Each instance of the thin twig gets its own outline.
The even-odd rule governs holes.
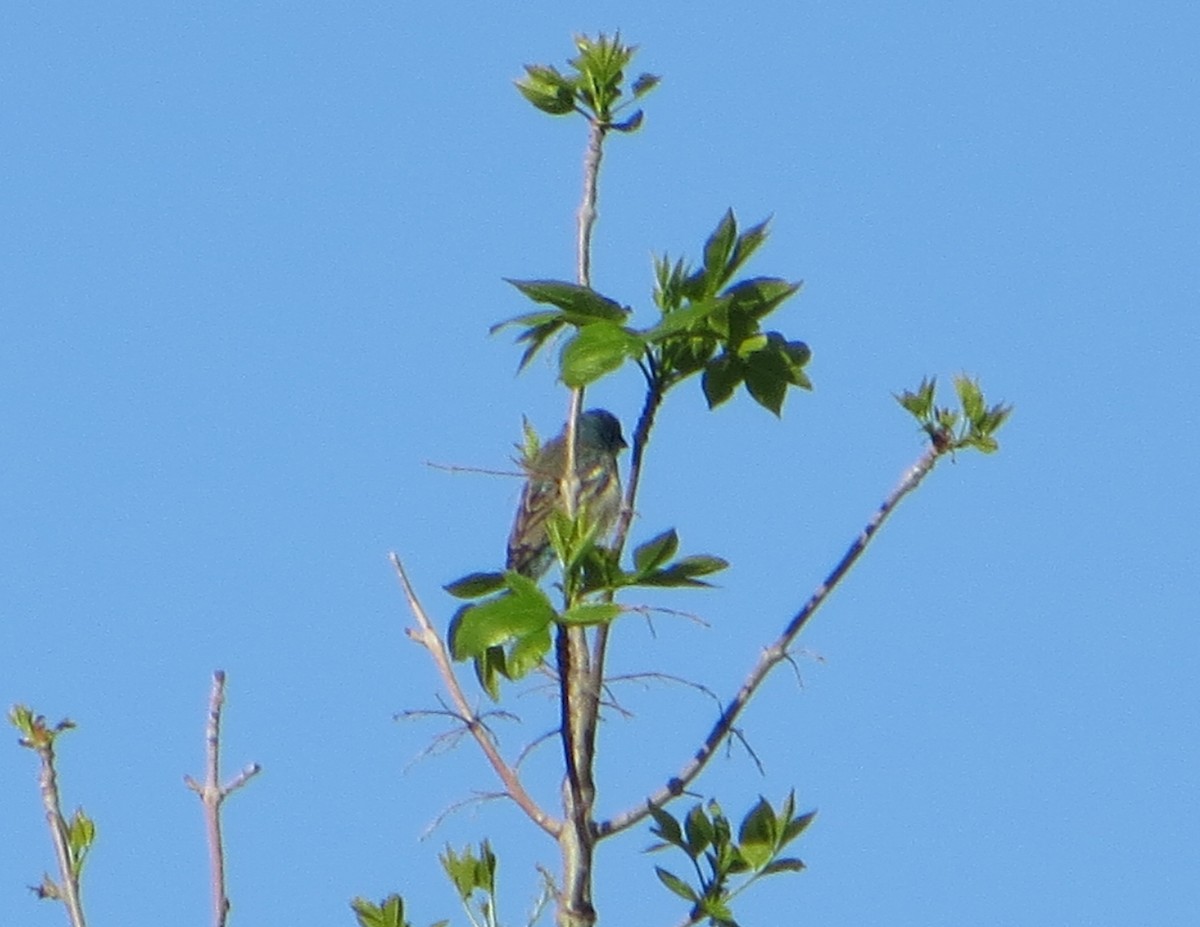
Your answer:
[[[430,468],[452,473],[468,473],[492,476],[527,478],[529,473],[523,472],[499,470],[461,465],[444,464],[433,461],[427,460],[423,464]]]
[[[218,670],[214,672],[206,728],[206,772],[204,784],[199,783],[190,776],[185,776],[185,784],[198,795],[204,808],[210,863],[210,889],[213,911],[212,915],[214,927],[225,927],[231,904],[226,891],[223,842],[220,813],[224,800],[262,770],[258,763],[248,765],[223,787],[220,783],[220,727],[224,700],[225,672]]]
[[[430,619],[417,597],[398,556],[394,552],[389,556],[418,627],[405,629],[409,638],[425,647],[430,654],[456,710],[503,784],[509,797],[545,832],[557,838],[562,826],[560,822],[545,812],[528,793],[517,775],[501,756],[489,731],[478,714],[470,705],[457,679],[445,644],[434,628]]]
[[[448,709],[436,710],[427,709],[423,710],[407,710],[396,713],[393,720],[404,721],[435,717],[449,718],[455,722],[455,726],[434,736],[428,745],[403,767],[406,773],[419,762],[429,757],[439,755],[455,748],[470,732],[467,720],[454,711]],[[517,716],[505,711],[493,711],[478,715],[480,722],[486,725],[486,719],[492,717],[508,720],[520,720]]]
[[[544,733],[526,745],[520,752],[514,765],[519,769],[527,758],[540,746],[556,737],[560,733],[558,729],[554,729]]]
[[[641,806],[627,810],[598,825],[597,837],[606,837],[626,829],[648,816],[650,807],[661,807],[683,792],[707,765],[721,743],[731,733],[735,721],[771,670],[788,657],[788,649],[804,626],[830,595],[864,551],[878,530],[905,496],[914,490],[932,470],[940,454],[936,447],[931,447],[904,475],[896,487],[883,502],[839,561],[802,607],[790,620],[777,640],[764,651],[736,694],[722,712],[700,748],[672,779],[645,800]]]
[[[656,414],[664,396],[653,382],[648,389],[642,411],[635,429],[631,453],[630,471],[621,510],[614,533],[613,547],[618,561],[624,548],[632,522],[643,464],[644,455]],[[592,685],[597,691],[602,683],[610,628],[610,624],[603,624],[598,628],[594,639],[592,658]]]
[[[577,279],[581,286],[590,286],[591,242],[597,215],[596,209],[599,171],[603,153],[603,143],[608,127],[605,123],[591,118],[587,151],[584,162],[584,182],[583,193],[577,216],[578,229],[577,240]]]
[[[85,918],[82,906],[78,871],[73,863],[74,855],[71,849],[67,825],[61,811],[61,803],[57,780],[53,740],[52,736],[33,744],[40,761],[39,786],[59,868],[61,894],[73,927],[85,927]]]
[[[462,799],[443,809],[421,834],[419,839],[423,840],[428,839],[444,820],[453,814],[467,807],[510,797],[504,792],[477,792],[468,798]]]

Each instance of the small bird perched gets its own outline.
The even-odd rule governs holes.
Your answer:
[[[563,432],[543,446],[532,460],[524,463],[528,476],[508,541],[506,568],[536,579],[546,572],[554,558],[546,524],[551,512],[562,508],[561,485],[566,465],[566,427]],[[580,414],[577,424],[575,466],[579,484],[577,500],[579,508],[585,511],[602,534],[612,527],[620,511],[621,489],[617,455],[626,445],[618,419],[605,409],[594,409]]]

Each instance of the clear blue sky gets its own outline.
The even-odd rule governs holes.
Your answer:
[[[798,671],[772,680],[743,723],[767,774],[736,751],[698,784],[733,812],[791,789],[820,815],[797,849],[811,868],[745,896],[742,922],[880,925],[1186,925],[1200,918],[1200,721],[1196,519],[1200,221],[1197,8],[1193,3],[605,4],[330,5],[243,2],[6,6],[0,17],[0,697],[81,724],[60,748],[67,805],[85,804],[101,831],[84,890],[93,924],[207,923],[205,853],[198,805],[181,778],[202,771],[202,723],[212,669],[229,671],[226,767],[259,760],[266,772],[226,806],[234,924],[350,924],[349,897],[404,892],[416,926],[461,914],[433,854],[489,835],[500,854],[504,922],[519,925],[536,890],[535,860],[555,866],[554,847],[499,803],[456,814],[423,843],[420,834],[449,805],[496,784],[471,745],[412,765],[441,727],[390,720],[396,710],[436,706],[439,689],[425,654],[402,636],[409,619],[385,555],[397,550],[439,621],[453,611],[441,583],[500,563],[518,481],[434,471],[424,461],[504,469],[523,414],[552,433],[566,406],[547,362],[515,378],[516,350],[486,327],[527,308],[501,277],[570,277],[583,124],[537,115],[511,87],[524,61],[563,62],[574,32],[618,29],[641,48],[637,67],[663,75],[640,134],[612,139],[603,171],[594,278],[597,288],[648,313],[650,252],[694,255],[725,207],[747,222],[774,215],[774,235],[750,269],[807,281],[779,325],[812,345],[814,393],[791,395],[780,422],[742,398],[709,415],[695,385],[671,396],[650,454],[636,537],[677,526],[685,548],[731,559],[719,590],[670,600],[711,622],[623,620],[613,656],[616,671],[668,669],[728,694],[922,448],[921,436],[889,395],[929,375],[978,374],[989,397],[1016,404],[998,456],[946,462],[908,503],[803,639]],[[713,719],[710,703],[684,689],[627,687],[618,693],[636,717],[603,727],[601,811],[639,802],[688,756]],[[0,924],[60,925],[64,913],[27,892],[53,860],[37,802],[34,757],[12,744],[0,750]],[[606,924],[675,924],[683,912],[655,880],[646,829],[601,848],[598,902]],[[513,703],[524,721],[501,728],[510,757],[552,724],[550,702],[536,689]],[[633,375],[602,384],[590,396],[633,425],[639,383]],[[551,801],[550,751],[530,761],[533,786]]]

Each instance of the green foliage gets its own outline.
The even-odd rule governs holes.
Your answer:
[[[812,355],[807,345],[774,331],[761,331],[761,322],[800,289],[801,284],[772,277],[753,277],[730,283],[736,273],[767,238],[765,221],[740,233],[732,210],[726,212],[704,246],[704,264],[694,271],[681,260],[672,264],[665,256],[655,260],[655,302],[661,315],[657,324],[642,330],[624,324],[630,312],[615,300],[577,284],[550,280],[509,281],[531,299],[556,308],[525,314],[492,327],[493,332],[512,324],[523,328],[516,341],[527,345],[518,366],[523,368],[556,333],[571,330],[559,357],[559,378],[569,387],[583,387],[621,368],[628,360],[639,363],[651,389],[661,395],[688,376],[702,372],[702,389],[710,409],[727,401],[742,383],[753,400],[779,416],[789,387],[812,389],[805,368]]]
[[[26,706],[18,704],[11,708],[8,717],[10,722],[20,733],[19,744],[37,753],[43,768],[43,781],[55,778],[55,746],[58,735],[77,726],[67,718],[51,726],[42,715],[36,714]],[[63,835],[66,853],[67,877],[76,888],[80,885],[84,866],[96,838],[96,825],[82,808],[77,808],[69,819],[64,819],[58,809],[61,799],[56,790],[52,796],[54,810],[49,812],[52,826]],[[41,883],[33,889],[39,898],[62,901],[67,901],[66,891],[48,874],[44,874]]]
[[[449,845],[439,858],[444,870],[454,885],[466,912],[473,925],[479,927],[481,921],[476,919],[476,911],[482,917],[482,923],[490,927],[495,927],[497,920],[495,905],[495,877],[497,861],[488,841],[481,843],[478,857],[469,846],[459,855]],[[477,893],[482,897],[476,898],[477,910],[470,906]]]
[[[623,132],[634,132],[643,122],[643,113],[639,109],[620,122],[614,122],[614,117],[629,104],[617,105],[623,94],[624,72],[636,52],[636,47],[622,44],[619,33],[611,38],[601,33],[595,40],[582,35],[574,37],[578,55],[568,62],[572,73],[565,74],[550,65],[525,65],[526,76],[516,82],[517,89],[530,103],[543,112],[556,116],[577,112],[605,128]],[[631,89],[633,99],[640,99],[651,91],[661,80],[655,75],[643,73],[634,80]]]
[[[18,704],[11,708],[8,717],[11,724],[18,729],[22,736],[19,741],[20,745],[36,751],[52,748],[58,735],[77,726],[71,720],[65,719],[50,727],[43,715],[36,715],[26,706]]]
[[[630,587],[703,587],[711,585],[701,578],[727,568],[726,560],[708,554],[692,555],[672,561],[680,544],[673,528],[634,548],[630,570],[622,570],[612,551],[597,545],[595,528],[582,511],[573,520],[561,512],[553,512],[547,522],[548,532],[563,569],[564,610],[558,610],[534,580],[515,572],[472,572],[442,587],[456,598],[484,601],[462,606],[451,619],[447,640],[455,660],[473,660],[478,681],[493,700],[499,700],[501,679],[519,680],[537,667],[548,654],[552,644],[551,625],[592,626],[611,623],[626,609],[606,597],[620,589]]]
[[[72,815],[67,825],[68,847],[70,851],[72,877],[77,883],[82,875],[83,866],[96,837],[96,829],[94,821],[88,817],[82,808],[77,808]]]
[[[916,390],[899,393],[895,398],[922,426],[939,454],[973,448],[985,453],[995,452],[999,446],[994,434],[1012,413],[1012,407],[1001,403],[988,406],[977,381],[965,375],[955,377],[955,389],[960,409],[936,406],[935,402],[936,378],[924,378]]]
[[[398,894],[391,894],[377,904],[360,897],[352,900],[350,904],[360,927],[411,927],[411,923],[404,918],[404,901]],[[444,920],[436,923],[432,927],[445,927],[449,922]]]
[[[815,812],[795,815],[795,798],[791,792],[777,813],[763,797],[741,820],[736,841],[729,820],[715,801],[709,801],[707,808],[697,803],[681,822],[663,809],[651,805],[650,812],[654,821],[652,831],[660,840],[648,849],[656,851],[672,847],[682,850],[690,860],[696,879],[696,885],[661,867],[656,867],[656,874],[665,887],[691,905],[688,923],[708,922],[719,927],[737,927],[729,903],[758,878],[782,872],[800,872],[805,866],[799,858],[782,856],[784,849],[804,831],[815,816]],[[736,888],[729,887],[734,876],[744,877]]]
[[[472,574],[448,585],[447,590],[462,598],[472,598],[489,594],[499,587],[502,591],[482,603],[460,607],[450,622],[448,640],[452,656],[457,660],[473,659],[478,680],[494,701],[499,699],[499,677],[515,680],[522,678],[539,665],[551,647],[550,624],[559,617],[554,607],[535,581],[513,571],[500,574]],[[499,576],[499,585],[493,581]]]

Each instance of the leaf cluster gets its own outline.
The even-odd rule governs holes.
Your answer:
[[[482,917],[482,923],[494,927],[497,922],[495,903],[495,878],[497,861],[488,841],[484,840],[480,846],[478,855],[468,846],[460,855],[448,846],[439,856],[439,860],[455,888],[471,922],[478,927],[480,921],[476,919],[476,912],[470,905],[477,893],[482,897],[476,898],[478,914]]]
[[[618,33],[611,38],[602,33],[595,40],[582,35],[574,37],[578,55],[568,61],[570,72],[565,74],[550,65],[525,65],[526,76],[516,82],[517,90],[536,108],[551,115],[565,115],[577,111],[605,128],[625,132],[635,131],[643,122],[643,112],[639,109],[618,123],[613,118],[630,103],[617,104],[624,94],[622,87],[626,68],[636,53],[637,47],[623,44]],[[639,99],[651,91],[661,78],[644,72],[635,79],[630,89],[633,100]]]
[[[19,744],[38,753],[44,766],[53,770],[55,763],[54,746],[58,736],[76,726],[72,720],[65,719],[51,726],[43,715],[36,714],[26,706],[18,704],[11,708],[8,717],[10,722],[21,734]],[[57,820],[52,825],[60,828],[63,835],[68,858],[68,876],[75,885],[79,885],[86,860],[96,838],[96,825],[82,808],[77,808],[68,820],[56,814]],[[44,874],[41,883],[33,889],[40,899],[66,901],[65,890],[48,874]]]
[[[994,434],[1012,413],[1012,406],[1001,403],[988,406],[977,381],[965,375],[955,377],[955,388],[959,403],[959,409],[935,405],[936,378],[924,378],[916,390],[903,392],[895,397],[902,407],[912,414],[925,430],[938,453],[950,453],[962,449],[976,448],[985,454],[995,452],[999,446]]]
[[[399,894],[391,894],[378,903],[359,897],[352,900],[350,905],[355,914],[359,927],[411,927],[411,923],[404,917],[404,902]],[[444,927],[449,921],[440,921],[432,927]]]
[[[688,923],[698,923],[706,919],[718,927],[737,927],[730,905],[733,898],[759,878],[781,872],[800,872],[805,866],[799,858],[782,856],[784,848],[801,834],[815,817],[815,811],[796,815],[794,793],[790,793],[777,813],[765,798],[761,798],[742,819],[735,841],[729,820],[715,801],[695,805],[681,822],[662,808],[651,806],[650,811],[655,823],[652,831],[661,841],[648,849],[654,851],[674,847],[683,851],[691,862],[697,879],[696,886],[662,867],[656,867],[656,874],[665,887],[691,904]],[[729,886],[734,876],[744,876],[745,880],[734,889]]]
[[[771,277],[754,277],[730,284],[732,277],[768,238],[767,220],[740,233],[732,210],[727,211],[705,243],[702,266],[694,270],[681,259],[672,263],[665,255],[655,260],[655,300],[663,319],[650,333],[651,340],[661,345],[655,363],[660,376],[669,384],[702,370],[702,387],[710,409],[726,401],[742,383],[755,401],[779,416],[788,387],[813,388],[804,370],[812,355],[805,342],[789,340],[777,331],[761,332],[761,321],[802,288],[802,284]]]
[[[609,594],[626,587],[703,587],[710,584],[700,578],[727,568],[727,561],[711,555],[693,555],[675,559],[680,539],[673,528],[635,548],[630,569],[621,569],[612,552],[595,544],[595,531],[588,525],[585,511],[572,520],[560,512],[552,514],[549,531],[562,565],[566,606],[558,610],[535,580],[513,571],[472,573],[443,586],[454,597],[482,601],[462,606],[451,619],[448,636],[451,655],[457,660],[473,660],[480,683],[494,700],[499,698],[499,679],[519,680],[540,665],[552,646],[551,630],[554,625],[591,626],[612,623],[624,609],[620,604],[606,600]]]
[[[628,325],[631,308],[580,284],[554,280],[508,280],[532,301],[551,307],[525,314],[493,326],[492,333],[508,326],[522,327],[516,342],[526,345],[518,369],[525,367],[545,344],[559,333],[570,332],[559,354],[559,378],[570,388],[584,387],[632,361],[639,364],[651,390],[660,395],[695,373],[702,373],[702,388],[710,409],[728,400],[742,383],[753,400],[779,416],[789,387],[813,388],[805,370],[812,353],[804,341],[790,340],[778,331],[762,331],[763,320],[799,291],[801,284],[774,277],[751,277],[731,283],[732,279],[767,238],[767,221],[740,232],[732,210],[727,210],[705,243],[702,266],[693,268],[681,259],[672,262],[665,256],[655,259],[655,300],[660,319],[651,327],[640,329]]]
[[[25,705],[17,704],[10,709],[8,717],[10,722],[23,735],[19,740],[20,745],[36,751],[52,748],[58,735],[75,727],[75,723],[69,719],[64,719],[51,727],[43,715],[36,714]]]

